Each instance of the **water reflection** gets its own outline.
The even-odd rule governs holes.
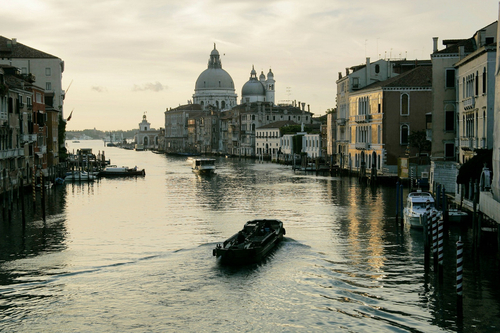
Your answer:
[[[470,246],[472,236],[468,228],[448,228],[445,237],[445,267],[443,284],[437,283],[432,269],[426,270],[423,260],[423,240],[420,232],[399,227],[394,217],[396,190],[390,187],[361,187],[355,179],[294,174],[289,167],[249,160],[217,159],[217,174],[208,177],[195,175],[184,158],[158,155],[147,152],[131,152],[113,148],[105,152],[114,164],[145,167],[147,176],[127,179],[108,179],[86,184],[67,184],[47,198],[49,215],[45,221],[37,213],[30,213],[24,230],[18,216],[10,223],[0,222],[0,291],[2,295],[0,319],[7,331],[166,331],[226,331],[231,330],[290,331],[326,330],[367,331],[494,331],[500,324],[500,287],[496,281],[499,270],[493,254],[474,256]],[[241,268],[220,266],[212,255],[213,247],[236,232],[251,218],[281,218],[287,231],[285,239],[273,253],[261,263]],[[464,323],[455,323],[454,257],[455,244],[459,236],[466,242]]]

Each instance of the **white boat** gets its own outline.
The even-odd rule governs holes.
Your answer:
[[[192,162],[192,169],[194,172],[206,174],[211,174],[215,172],[215,159],[205,158],[194,158]]]
[[[427,202],[429,202],[431,210],[431,216],[434,211],[439,219],[443,213],[435,208],[435,201],[432,195],[428,192],[423,192],[419,190],[415,192],[410,192],[407,197],[407,201],[406,206],[403,211],[404,219],[405,224],[407,224],[411,227],[416,228],[423,228],[423,219],[420,217],[426,214],[426,210]]]
[[[68,172],[65,178],[65,181],[80,181],[78,180],[87,181],[91,181],[95,180],[96,176],[90,173],[84,172]]]

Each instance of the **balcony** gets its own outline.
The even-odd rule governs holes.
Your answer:
[[[5,159],[9,158],[20,157],[24,156],[24,148],[14,148],[16,149],[12,149],[4,150],[0,151],[0,159]]]
[[[345,126],[346,124],[346,118],[338,118],[336,121],[338,126]]]
[[[472,138],[466,137],[460,137],[460,148],[463,150],[470,150],[472,149],[472,145],[473,141]]]
[[[23,137],[23,142],[26,143],[36,142],[37,140],[37,134],[24,134]]]
[[[356,115],[355,118],[355,122],[358,123],[367,123],[370,119],[370,115],[365,114],[363,115]]]
[[[475,98],[474,96],[466,98],[461,102],[463,102],[464,110],[470,110],[475,108]]]
[[[356,142],[355,145],[355,149],[360,150],[367,150],[369,147],[369,143],[365,142]]]

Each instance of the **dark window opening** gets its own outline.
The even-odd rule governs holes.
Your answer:
[[[455,70],[453,69],[447,69],[446,72],[446,88],[454,88],[455,86]]]

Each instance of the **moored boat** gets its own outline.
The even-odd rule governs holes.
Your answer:
[[[86,181],[91,181],[95,180],[96,176],[90,173],[86,172],[69,172],[66,174],[65,181],[81,181],[79,180]]]
[[[192,161],[192,170],[195,172],[205,174],[211,174],[215,172],[215,159],[207,158],[194,158]]]
[[[431,193],[419,190],[415,192],[410,192],[407,197],[407,201],[406,206],[403,211],[404,219],[405,224],[407,224],[411,227],[416,228],[423,228],[422,220],[421,216],[427,213],[426,212],[427,202],[430,206],[430,213],[435,212],[439,218],[443,213],[435,208],[435,201]]]
[[[145,176],[145,170],[143,169],[138,169],[137,166],[133,168],[125,167],[107,166],[104,170],[100,171],[98,175],[104,177],[115,177],[136,176]]]
[[[286,232],[281,221],[274,219],[257,219],[246,222],[243,229],[222,243],[217,245],[213,251],[213,255],[220,259],[221,263],[231,265],[241,265],[258,262],[264,258],[283,238]]]

